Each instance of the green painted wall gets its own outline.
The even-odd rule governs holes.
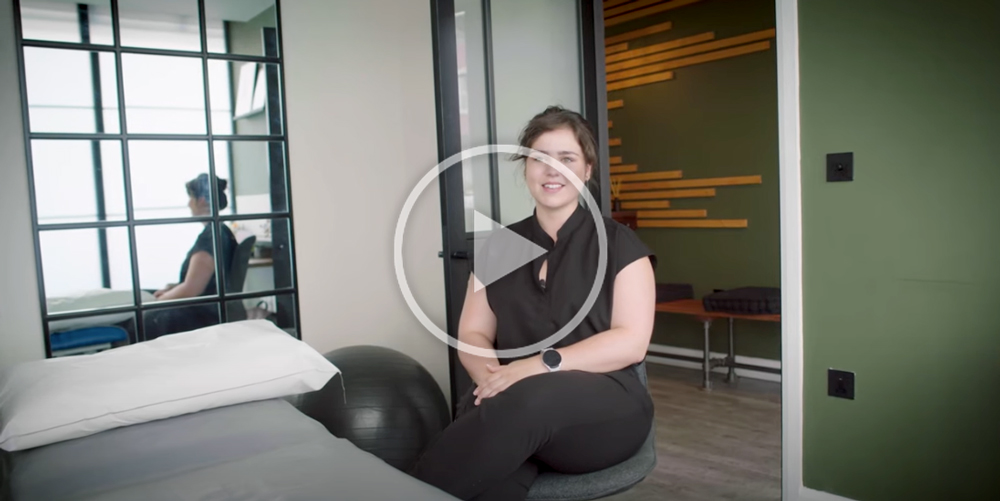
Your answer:
[[[707,209],[710,219],[749,219],[748,229],[639,229],[638,234],[658,255],[657,281],[693,283],[697,298],[714,290],[747,286],[780,286],[780,259],[776,54],[773,44],[770,50],[674,70],[674,80],[611,92],[608,100],[624,99],[626,107],[608,111],[614,123],[609,136],[622,138],[623,146],[611,148],[611,155],[622,155],[624,163],[638,163],[640,172],[681,169],[685,178],[763,175],[763,185],[720,188],[715,199],[676,199],[671,206],[677,209]],[[628,42],[631,49],[711,31],[720,39],[775,27],[774,0],[711,0],[607,28],[607,37],[667,21],[674,23],[671,30]],[[736,354],[780,360],[780,325],[737,321]],[[703,329],[692,317],[657,314],[653,343],[699,349],[703,346]],[[718,321],[713,328],[712,350],[726,350],[726,324]]]
[[[1000,2],[989,0],[944,3],[897,0],[801,1],[799,5],[804,279],[804,485],[859,500],[1000,500],[1000,159]],[[826,184],[824,172],[825,153],[854,151],[855,182]],[[829,366],[857,372],[856,401],[826,397],[826,370]]]

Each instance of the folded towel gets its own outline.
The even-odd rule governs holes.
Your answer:
[[[703,304],[706,311],[714,311],[738,314],[781,314],[781,297],[779,288],[763,287],[744,287],[714,293],[707,295],[703,298]]]

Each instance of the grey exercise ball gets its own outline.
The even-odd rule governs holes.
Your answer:
[[[371,453],[400,470],[407,471],[414,463],[427,444],[450,423],[450,414],[445,398],[440,388],[428,371],[412,358],[395,350],[373,346],[353,346],[332,351],[323,355],[340,370],[341,374],[333,378],[321,390],[298,396],[296,405],[302,412],[323,424],[332,435],[348,440],[358,447]]]

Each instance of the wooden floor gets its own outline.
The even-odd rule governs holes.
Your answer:
[[[743,378],[733,385],[727,385],[720,374],[711,393],[700,389],[701,372],[647,363],[650,391],[654,399],[657,433],[657,468],[642,483],[627,492],[605,499],[615,501],[707,501],[731,500],[748,501],[779,500],[781,496],[781,409],[779,384]]]

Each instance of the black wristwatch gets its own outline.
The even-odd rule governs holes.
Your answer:
[[[560,370],[562,358],[559,352],[552,348],[547,348],[541,351],[542,361],[544,365],[545,365],[549,372],[554,372]]]

